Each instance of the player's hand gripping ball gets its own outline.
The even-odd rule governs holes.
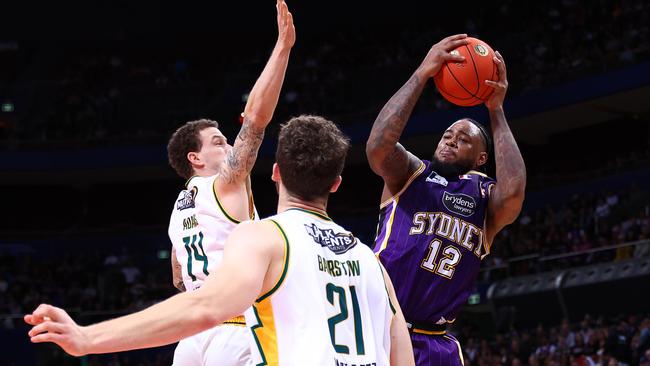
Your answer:
[[[495,89],[485,84],[485,80],[499,81],[497,68],[493,60],[495,54],[492,48],[486,43],[476,38],[467,37],[468,44],[460,46],[450,52],[456,54],[466,57],[464,62],[446,62],[434,78],[435,83],[442,96],[451,103],[461,106],[472,106],[483,103],[487,100]]]

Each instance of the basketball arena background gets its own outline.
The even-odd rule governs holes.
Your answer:
[[[432,45],[451,33],[467,33],[486,41],[506,58],[510,85],[505,105],[506,114],[528,168],[527,198],[519,219],[499,234],[482,269],[476,288],[452,331],[462,343],[466,365],[650,365],[650,3],[642,0],[554,1],[528,2],[510,1],[421,5],[413,0],[390,3],[288,2],[295,19],[297,38],[278,107],[253,172],[253,188],[259,212],[264,216],[274,213],[277,194],[269,177],[278,125],[289,117],[303,113],[321,114],[337,122],[353,140],[341,190],[331,198],[330,215],[371,245],[377,222],[381,180],[370,171],[364,153],[365,140],[381,107],[412,73]],[[227,137],[234,139],[247,94],[269,55],[276,36],[274,0],[203,5],[180,2],[167,5],[136,2],[2,4],[0,11],[0,178],[2,205],[0,225],[0,365],[169,365],[174,346],[120,354],[71,358],[52,345],[30,345],[21,316],[45,301],[66,308],[82,325],[140,309],[175,293],[172,283],[167,226],[174,198],[183,184],[166,162],[166,143],[172,131],[184,122],[202,117],[216,119]],[[401,140],[413,153],[428,159],[443,128],[464,115],[488,123],[485,107],[459,108],[444,101],[431,82],[420,99]]]

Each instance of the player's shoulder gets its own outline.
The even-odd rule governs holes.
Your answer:
[[[211,197],[217,195],[214,191],[214,183],[217,176],[216,175],[208,176],[199,176],[197,175],[190,178],[186,183],[184,191],[190,191],[194,192],[194,197]]]
[[[431,168],[431,163],[429,160],[421,159],[420,158],[420,163],[418,167],[415,172],[417,174],[421,174],[421,173],[429,171]]]
[[[473,182],[472,185],[477,187],[480,197],[485,199],[489,198],[492,188],[494,188],[496,181],[485,173],[473,170],[469,170],[466,174],[460,176],[461,181],[464,180],[469,180]]]
[[[253,220],[243,221],[234,228],[229,237],[229,241],[236,242],[240,242],[242,241],[254,243],[265,246],[271,246],[280,243],[284,243],[286,240],[286,236],[282,228],[277,223],[270,219],[264,219],[262,220]]]
[[[271,218],[266,218],[259,220],[251,220],[243,221],[236,226],[235,230],[242,232],[253,234],[257,236],[261,236],[271,231],[277,231],[277,223]]]
[[[460,176],[460,179],[475,180],[481,182],[494,182],[495,180],[491,177],[485,173],[475,170],[469,170],[468,172]]]

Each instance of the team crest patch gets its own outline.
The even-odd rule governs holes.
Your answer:
[[[195,206],[195,198],[198,192],[198,188],[196,186],[191,189],[192,190],[188,190],[182,191],[183,195],[177,202],[176,208],[180,211],[190,208],[194,208]]]
[[[459,194],[453,194],[446,191],[443,194],[442,201],[443,205],[450,211],[457,214],[465,217],[469,217],[475,213],[476,206],[476,202],[474,198],[468,195],[457,193]]]
[[[308,225],[304,224],[305,228],[308,234],[312,237],[315,242],[323,247],[326,247],[336,254],[342,254],[346,252],[357,244],[357,239],[350,233],[337,233],[330,229],[322,229],[314,224]]]
[[[446,187],[448,183],[447,179],[432,171],[428,177],[426,178],[426,182],[436,183]]]

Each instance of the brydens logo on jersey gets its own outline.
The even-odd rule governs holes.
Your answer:
[[[313,224],[309,225],[305,224],[305,228],[307,232],[313,239],[317,243],[323,247],[327,247],[336,254],[341,254],[346,252],[357,244],[357,239],[350,233],[336,233],[331,229],[322,229]]]
[[[180,210],[184,210],[188,208],[194,208],[195,206],[195,198],[198,192],[198,188],[196,186],[189,190],[182,191],[183,195],[177,202],[177,208],[180,212]]]
[[[446,190],[443,194],[442,201],[443,205],[450,211],[465,217],[468,217],[474,214],[476,206],[476,202],[473,197],[460,193],[456,194],[448,193]]]

